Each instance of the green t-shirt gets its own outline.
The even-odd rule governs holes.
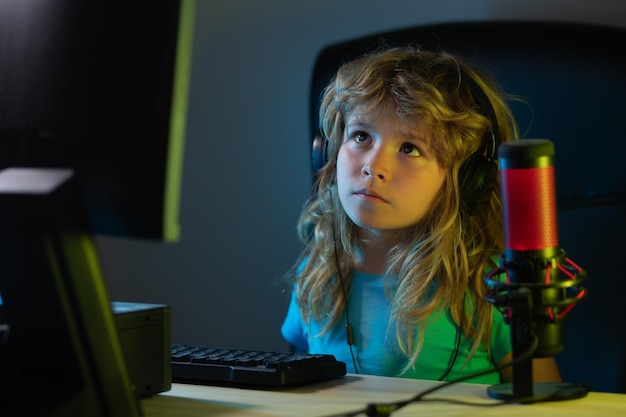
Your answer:
[[[408,360],[400,351],[396,336],[396,328],[389,323],[391,308],[389,300],[385,294],[382,276],[378,275],[355,272],[353,277],[352,286],[348,299],[350,321],[354,331],[354,343],[352,347],[355,357],[358,373],[432,380],[439,380],[446,371],[457,348],[457,327],[443,311],[425,329],[423,346],[414,368],[407,372],[401,373]],[[310,327],[303,322],[293,294],[291,303],[282,328],[284,338],[301,350],[313,353],[329,353],[347,364],[348,372],[355,373],[348,345],[345,327],[346,323],[345,314],[334,328],[323,336],[319,336],[320,327],[319,323],[311,323]],[[473,341],[461,336],[453,367],[444,380],[451,380],[492,368],[512,350],[509,327],[499,312],[494,308],[494,323],[491,339],[491,358],[484,349],[478,349],[470,361],[466,363]],[[465,381],[472,383],[495,384],[500,382],[500,373],[494,372]]]

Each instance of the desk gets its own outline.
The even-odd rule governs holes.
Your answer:
[[[171,391],[142,400],[145,417],[248,417],[284,416],[289,417],[322,417],[361,409],[369,402],[384,403],[407,399],[432,386],[438,382],[397,378],[349,374],[343,378],[313,385],[284,389],[247,390],[234,388],[173,384]],[[433,416],[507,416],[539,417],[544,416],[557,417],[626,416],[626,394],[617,394],[592,392],[582,399],[554,402],[545,402],[526,405],[514,404],[492,407],[480,407],[440,402],[420,402],[411,404],[393,413],[391,417],[414,416],[424,417]],[[455,384],[429,395],[429,398],[450,398],[479,403],[489,403],[498,402],[486,396],[486,385],[474,384]]]

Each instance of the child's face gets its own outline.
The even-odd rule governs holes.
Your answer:
[[[357,108],[347,119],[343,140],[337,159],[337,186],[340,201],[346,213],[357,226],[375,234],[394,232],[414,225],[422,219],[429,209],[434,198],[444,182],[445,175],[438,162],[419,123],[408,126],[392,112],[388,110],[365,114]]]

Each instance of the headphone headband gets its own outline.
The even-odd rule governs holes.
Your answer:
[[[494,109],[487,95],[480,85],[466,72],[461,69],[460,71],[461,77],[461,82],[465,82],[469,87],[472,95],[479,105],[481,109],[481,113],[490,120],[491,125],[490,130],[490,139],[487,143],[487,158],[491,160],[497,160],[497,150],[501,142],[497,117]]]

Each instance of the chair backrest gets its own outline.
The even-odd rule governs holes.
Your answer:
[[[587,382],[594,391],[626,392],[626,302],[621,299],[626,293],[626,277],[621,276],[621,257],[626,255],[626,66],[626,30],[621,28],[558,22],[501,21],[452,23],[405,28],[330,45],[321,51],[316,60],[311,88],[311,138],[318,134],[318,108],[322,90],[341,64],[378,46],[381,40],[388,44],[415,43],[427,48],[443,49],[471,59],[491,72],[505,92],[523,98],[528,105],[512,105],[513,110],[524,137],[548,139],[554,143],[559,242],[569,257],[587,271],[588,279],[582,283],[590,294],[565,317],[565,350],[556,357],[565,380],[571,382]]]

